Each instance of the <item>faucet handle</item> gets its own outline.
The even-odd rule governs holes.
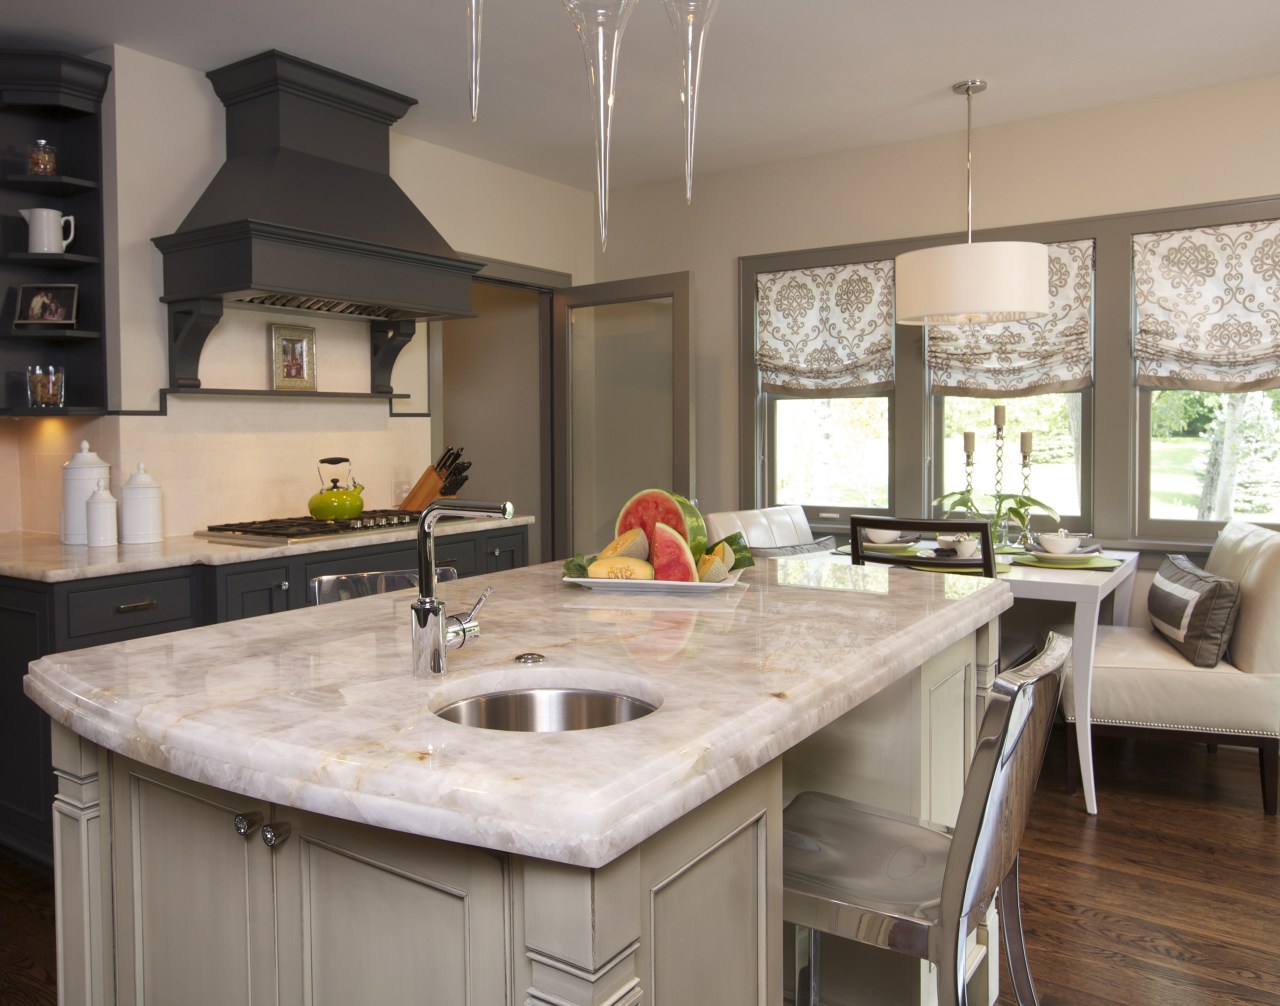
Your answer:
[[[469,622],[475,622],[481,608],[491,594],[493,589],[492,587],[486,587],[479,596],[470,612],[466,617],[464,621]]]

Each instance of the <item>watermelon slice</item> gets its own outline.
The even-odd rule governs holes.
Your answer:
[[[642,528],[651,546],[654,540],[654,527],[659,521],[679,533],[688,545],[695,561],[703,555],[706,549],[706,526],[701,514],[687,499],[661,489],[646,489],[636,494],[623,505],[615,526],[615,538],[634,528]]]
[[[699,583],[696,561],[687,543],[681,534],[664,523],[658,521],[654,526],[649,560],[654,570],[654,580],[661,580]]]

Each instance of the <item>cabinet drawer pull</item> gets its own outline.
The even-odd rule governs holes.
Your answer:
[[[256,812],[248,812],[235,815],[234,826],[236,833],[243,837],[247,837],[262,824],[263,814]]]
[[[129,614],[149,610],[157,607],[158,601],[152,599],[142,601],[118,605],[115,610],[117,614]]]
[[[283,592],[287,592],[289,588],[289,580],[282,580],[278,585],[278,589]]]
[[[501,550],[498,548],[494,548],[492,553],[494,557],[499,557],[501,554]]]
[[[262,826],[262,840],[267,847],[274,848],[282,844],[290,836],[291,828],[287,822],[278,822]]]

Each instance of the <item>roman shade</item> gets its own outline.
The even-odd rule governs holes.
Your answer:
[[[1134,351],[1139,386],[1234,392],[1280,388],[1280,221],[1276,220],[1134,235],[1133,243],[1136,320]]]
[[[926,328],[926,360],[930,371],[932,394],[1000,398],[1079,390],[1092,384],[1092,313],[1094,282],[1094,243],[1092,239],[1048,244],[1049,313],[1041,318],[980,326],[940,325]]]
[[[894,381],[894,262],[886,260],[765,273],[757,275],[757,362],[763,390],[795,397],[831,397],[839,395],[880,393],[892,389]]]

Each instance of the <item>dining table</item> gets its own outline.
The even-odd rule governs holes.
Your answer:
[[[1081,781],[1087,813],[1095,816],[1098,811],[1092,758],[1090,705],[1093,669],[1099,625],[1105,603],[1109,597],[1111,625],[1127,625],[1140,552],[1103,548],[1089,556],[1107,560],[1106,568],[1092,568],[1084,554],[1079,555],[1079,564],[1069,564],[1070,560],[1043,559],[1036,553],[1014,548],[997,550],[997,578],[1007,583],[1015,600],[1020,598],[1064,602],[1072,605],[1072,669],[1071,683],[1076,713],[1075,729],[1079,755]],[[834,561],[849,557],[848,547],[823,553]],[[867,561],[875,561],[877,545],[865,543],[864,552]],[[955,572],[970,574],[977,571],[975,567],[958,564]]]

